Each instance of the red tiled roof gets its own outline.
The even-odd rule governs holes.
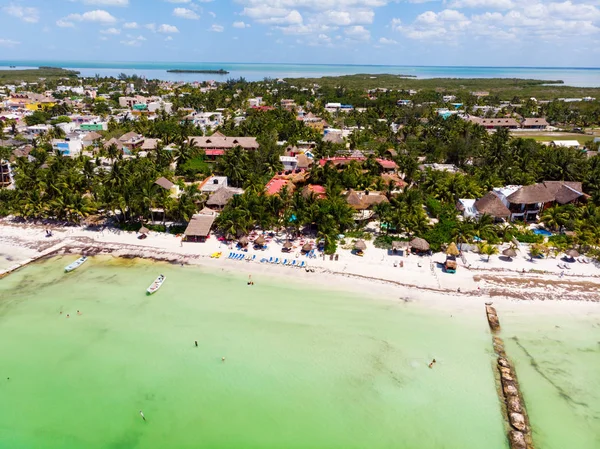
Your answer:
[[[382,168],[389,169],[395,169],[397,168],[397,164],[393,161],[384,159],[377,159],[377,161]]]
[[[221,156],[225,154],[225,151],[223,150],[206,150],[205,153],[208,156]]]
[[[288,179],[276,178],[272,178],[267,184],[265,188],[266,190],[266,194],[269,195],[274,195],[280,192],[283,188],[285,186],[290,182]]]

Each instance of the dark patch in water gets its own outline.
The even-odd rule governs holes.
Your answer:
[[[110,449],[132,449],[138,447],[142,436],[141,432],[128,432],[121,437],[110,443],[106,447]],[[140,425],[146,424],[140,419]]]
[[[585,407],[589,407],[588,404],[577,401],[572,397],[560,386],[553,381],[544,373],[539,365],[533,356],[529,352],[520,342],[517,337],[511,337],[516,343],[519,348],[521,348],[529,360],[530,364],[536,372],[546,380],[551,385],[555,388],[559,396],[571,405],[577,405]]]

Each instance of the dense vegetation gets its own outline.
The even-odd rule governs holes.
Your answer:
[[[160,113],[155,120],[126,118],[118,123],[110,117],[105,140],[133,131],[162,141],[147,157],[124,158],[115,145],[95,150],[96,154],[69,159],[53,153],[48,142],[62,132],[56,126],[34,141],[33,162],[23,157],[16,161],[16,190],[0,192],[0,215],[14,214],[26,218],[51,218],[79,223],[85,217],[98,214],[113,217],[121,226],[131,227],[150,220],[184,224],[207,200],[191,183],[212,174],[227,175],[232,186],[245,188],[245,194],[234,197],[217,220],[217,228],[225,234],[242,235],[257,227],[264,229],[283,228],[292,234],[309,229],[325,240],[327,251],[333,251],[340,234],[362,232],[363,221],[356,223],[343,193],[349,189],[380,191],[389,199],[373,208],[382,230],[376,244],[389,245],[392,240],[420,236],[428,240],[435,251],[451,241],[468,242],[481,239],[490,243],[518,241],[537,243],[540,237],[517,225],[497,225],[487,216],[478,221],[458,220],[455,205],[459,198],[479,198],[494,187],[512,184],[530,184],[547,180],[581,181],[590,198],[586,207],[563,206],[547,210],[540,219],[548,229],[574,231],[569,241],[554,242],[561,245],[576,243],[590,247],[600,244],[600,158],[575,149],[547,147],[531,139],[514,138],[504,129],[490,135],[485,129],[456,117],[441,119],[430,106],[396,107],[400,92],[377,93],[377,99],[367,101],[363,90],[335,87],[299,89],[271,82],[247,83],[243,80],[231,80],[217,89],[204,92],[190,86],[179,86],[173,95],[174,115]],[[285,149],[278,141],[293,145],[301,141],[315,141],[314,155],[319,158],[359,151],[368,156],[364,161],[355,161],[343,167],[314,164],[305,178],[274,196],[265,195],[265,183],[283,168],[279,160]],[[204,133],[185,119],[189,109],[212,110],[224,106],[224,122],[219,131],[228,136],[257,136],[261,149],[249,153],[238,147],[228,151],[217,164],[207,159],[203,152],[189,145],[187,137]],[[278,108],[267,111],[247,109],[247,98],[260,95],[269,104],[278,104],[281,99],[291,98],[335,127],[355,127],[346,145],[324,142],[321,135],[297,119],[295,113]],[[584,120],[596,124],[600,122],[598,102],[577,105],[554,102],[539,106],[526,102],[520,107],[550,114],[553,120],[570,122]],[[382,176],[376,157],[393,158],[408,185],[401,193]],[[60,124],[71,111],[61,103],[50,110],[29,115],[28,122]],[[326,102],[358,99],[366,101],[366,110],[330,114],[323,109]],[[175,199],[153,182],[161,176],[176,180],[183,194]],[[113,92],[109,100],[85,100],[91,111],[116,109],[119,93]],[[422,163],[444,163],[457,165],[458,173],[420,169]],[[304,185],[317,184],[326,187],[326,199],[303,193]],[[160,94],[158,83],[127,79]],[[112,80],[99,78],[94,82],[109,94]],[[423,90],[417,95],[437,101],[440,92]],[[11,150],[2,148],[0,158],[9,159]],[[400,125],[397,133],[392,131],[392,124]],[[238,110],[246,111],[240,122]]]

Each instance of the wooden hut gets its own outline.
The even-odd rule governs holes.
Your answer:
[[[192,218],[189,223],[184,233],[186,241],[197,242],[205,242],[210,233],[211,228],[215,220],[215,215],[196,214]]]

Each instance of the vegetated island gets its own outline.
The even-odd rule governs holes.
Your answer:
[[[394,74],[354,74],[356,75],[329,76],[318,78],[286,78],[286,82],[302,87],[317,84],[326,88],[342,88],[365,90],[369,89],[382,88],[398,90],[429,90],[442,91],[450,93],[473,92],[488,92],[490,96],[497,96],[506,99],[510,99],[517,96],[523,98],[534,97],[538,99],[548,99],[591,96],[590,97],[600,98],[600,88],[593,88],[565,86],[563,80],[547,80],[507,78],[417,78]]]
[[[68,77],[75,78],[81,73],[77,71],[53,67],[42,67],[35,69],[14,69],[0,70],[0,83],[8,83],[20,81],[29,82],[36,82],[41,78],[48,80],[63,78]]]
[[[209,74],[214,74],[225,75],[230,73],[230,72],[223,69],[215,70],[198,70],[190,69],[192,70],[184,69],[171,69],[166,71],[169,73],[188,73]]]

